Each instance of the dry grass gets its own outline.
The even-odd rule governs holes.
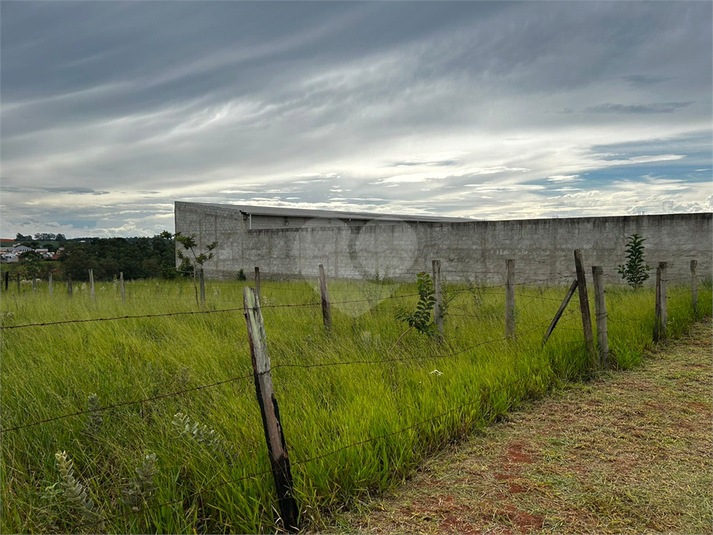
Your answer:
[[[391,496],[371,502],[338,518],[334,530],[348,532],[399,533],[713,533],[713,415],[711,386],[713,382],[711,321],[696,324],[690,334],[649,354],[642,367],[629,371],[611,373],[587,384],[576,384],[550,398],[538,401],[463,443],[446,450],[422,465],[417,474]]]

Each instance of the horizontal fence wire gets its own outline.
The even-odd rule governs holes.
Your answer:
[[[395,357],[375,360],[361,359],[351,361],[305,364],[275,364],[262,373],[264,374],[280,368],[319,368],[360,364],[377,364],[402,361],[408,361],[451,358],[468,352],[479,347],[496,343],[507,341],[507,337],[503,337],[477,343],[463,349],[444,354],[411,356],[407,357]],[[86,414],[100,412],[119,407],[143,403],[176,396],[254,377],[253,373],[209,384],[190,388],[171,393],[163,394],[147,398],[122,402],[98,408],[79,411],[0,430],[0,434]],[[523,335],[549,324],[549,321],[538,324],[534,324],[533,328],[517,334]]]
[[[291,466],[302,466],[337,454],[343,451],[361,446],[396,435],[402,434],[445,417],[464,408],[474,406],[482,403],[481,398],[470,402],[462,404],[410,425],[391,432],[382,434],[349,444],[319,455],[307,459],[290,461]],[[212,491],[224,486],[259,477],[272,473],[272,469],[265,469],[237,478],[229,479],[210,486],[204,485],[197,491],[177,499],[148,506],[138,511],[129,511],[91,522],[85,523],[89,526],[99,525],[105,522],[142,514],[154,510],[184,502],[193,499],[206,492]],[[517,378],[500,384],[498,386],[502,391],[515,385],[527,378]],[[535,372],[539,373],[548,368],[543,366]]]
[[[612,317],[609,313],[607,317],[609,323],[613,323],[615,324],[620,322],[633,323],[640,323],[646,321],[650,321],[654,318],[648,318],[644,317],[638,318],[622,318]]]
[[[175,392],[163,394],[147,398],[122,402],[93,409],[89,409],[66,414],[29,423],[4,429],[0,429],[0,435],[6,433],[57,421],[86,414],[103,412],[115,408],[137,404],[141,404],[156,400],[179,396],[185,394],[210,388],[254,377],[253,373],[209,384],[180,390]]]
[[[449,358],[463,354],[482,346],[500,342],[507,341],[507,338],[503,337],[477,343],[463,349],[444,354],[411,356],[405,357],[394,357],[390,358],[373,360],[361,359],[351,361],[305,364],[278,364],[271,367],[271,370],[282,368],[313,368],[339,366],[358,364],[377,364],[391,362],[408,361]],[[535,326],[537,327],[519,334],[526,334],[549,323],[549,322]]]
[[[40,327],[69,324],[97,322],[121,320],[166,317],[188,315],[196,315],[240,311],[244,311],[244,307],[234,307],[225,309],[188,311],[156,314],[129,315],[99,318],[78,319],[15,325],[6,326],[4,325],[0,326],[0,330],[8,330],[35,327]],[[262,305],[260,309],[289,308],[317,307],[322,305],[317,301],[312,303],[290,304],[282,304]],[[354,300],[331,302],[332,305],[336,305],[360,303],[371,303],[374,299],[363,299],[359,300]],[[398,296],[391,296],[383,298],[382,300],[393,299],[404,299],[420,295],[415,293]]]

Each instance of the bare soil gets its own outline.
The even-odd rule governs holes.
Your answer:
[[[713,533],[713,350],[711,320],[705,320],[682,339],[662,345],[648,354],[642,366],[634,370],[611,372],[589,383],[572,385],[511,415],[507,420],[488,427],[484,432],[452,447],[424,463],[412,479],[396,489],[391,495],[376,499],[338,517],[332,529],[339,532],[444,534],[567,533]]]

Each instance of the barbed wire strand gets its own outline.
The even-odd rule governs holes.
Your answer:
[[[4,429],[0,429],[0,434],[2,434],[69,418],[86,414],[102,412],[115,408],[137,404],[141,404],[152,401],[186,394],[192,392],[202,390],[237,381],[254,377],[253,373],[241,376],[209,384],[193,387],[174,392],[136,400],[127,401],[93,409],[89,409],[54,417]]]
[[[291,461],[291,466],[301,466],[332,456],[342,451],[360,446],[409,431],[413,429],[447,416],[452,413],[467,407],[483,403],[479,397],[477,400],[459,405],[448,410],[400,429],[356,442],[304,460]],[[203,486],[197,491],[183,497],[151,506],[139,511],[130,511],[107,518],[103,518],[88,524],[97,525],[107,520],[111,521],[130,516],[137,515],[153,510],[190,500],[205,492],[211,491],[224,486],[271,473],[272,469],[267,469],[224,481],[212,486]],[[526,378],[520,377],[512,381],[498,384],[499,389],[509,388],[520,382]],[[544,366],[537,369],[537,373],[546,370]]]
[[[57,325],[121,320],[130,319],[140,319],[175,316],[186,315],[196,315],[227,312],[240,311],[244,310],[243,306],[224,309],[188,311],[156,314],[130,315],[100,318],[77,319],[27,324],[5,326],[5,325],[0,326],[0,330],[7,330],[34,327],[40,327]],[[261,305],[261,309],[285,308],[293,308],[316,307],[321,306],[321,302],[312,302],[314,303]],[[350,304],[359,303],[371,303],[374,299],[356,300],[331,302],[332,305]],[[409,294],[400,296],[392,296],[384,298],[381,300],[394,299],[403,299],[419,295],[417,294]]]

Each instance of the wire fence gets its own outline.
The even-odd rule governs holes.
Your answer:
[[[454,350],[405,355],[392,352],[399,339],[382,358],[372,358],[301,363],[289,362],[275,364],[263,371],[240,375],[227,379],[149,396],[71,412],[7,427],[0,427],[0,436],[63,420],[102,413],[117,408],[150,403],[155,401],[189,395],[196,392],[250,379],[258,380],[258,376],[280,370],[298,369],[307,370],[359,365],[368,366],[390,365],[395,363],[459,358],[485,346],[496,344],[512,344],[514,337],[506,335],[479,341]],[[468,283],[444,284],[446,297],[451,300],[444,306],[443,318],[466,318],[471,321],[502,320],[504,309],[491,313],[480,313],[476,307],[483,304],[484,295],[514,291],[517,301],[516,314],[523,316],[538,305],[547,307],[550,315],[542,321],[525,321],[519,317],[517,337],[523,338],[536,332],[543,334],[546,327],[553,325],[551,315],[555,309],[554,304],[563,304],[562,298],[553,296],[553,291],[539,288],[531,282],[506,284],[475,285]],[[194,316],[246,312],[244,305],[223,308],[209,309],[204,307],[197,310],[71,319],[15,324],[8,324],[8,318],[3,314],[2,332],[25,329],[126,320],[144,320],[181,316]],[[292,466],[303,466],[352,448],[356,448],[394,436],[409,432],[467,408],[483,404],[479,397],[472,401],[461,404],[393,431],[365,438],[312,457],[292,461]],[[237,478],[226,479],[210,485],[206,482],[196,490],[177,499],[155,504],[148,504],[135,511],[109,513],[104,510],[101,522],[109,522],[183,503],[224,486],[274,473],[274,468],[256,470]],[[260,310],[324,308],[324,297],[307,303],[272,303],[268,298],[269,292],[306,293],[315,290],[308,285],[298,288],[270,283],[261,285],[263,303]],[[423,297],[421,293],[392,294],[386,288],[384,294],[368,294],[369,298],[329,301],[330,306],[361,304],[373,307],[375,302],[410,300]],[[663,278],[672,285],[671,292],[665,297],[672,302],[691,297],[691,290],[682,284],[691,284],[691,278]],[[611,312],[604,315],[613,323],[632,323],[645,324],[653,319],[652,310],[644,310],[636,317],[621,317],[613,306]],[[535,282],[563,289],[576,277],[575,273],[557,273]],[[691,313],[692,303],[682,303],[668,308],[672,321],[678,313]],[[498,385],[496,389],[505,390],[530,380],[524,376]],[[366,294],[365,290],[357,288],[337,288],[334,294]],[[557,330],[582,333],[582,327],[559,323]],[[529,372],[533,374],[551,372],[550,362]],[[564,318],[576,317],[580,311],[571,306],[564,314]],[[583,346],[580,340],[564,344],[569,349]],[[465,272],[445,270],[444,280],[450,275],[463,275]],[[149,301],[175,301],[169,298],[152,297],[144,298]],[[473,274],[502,274],[502,271],[481,271]],[[467,297],[466,304],[460,303],[462,297]],[[98,525],[99,521],[88,525]]]

